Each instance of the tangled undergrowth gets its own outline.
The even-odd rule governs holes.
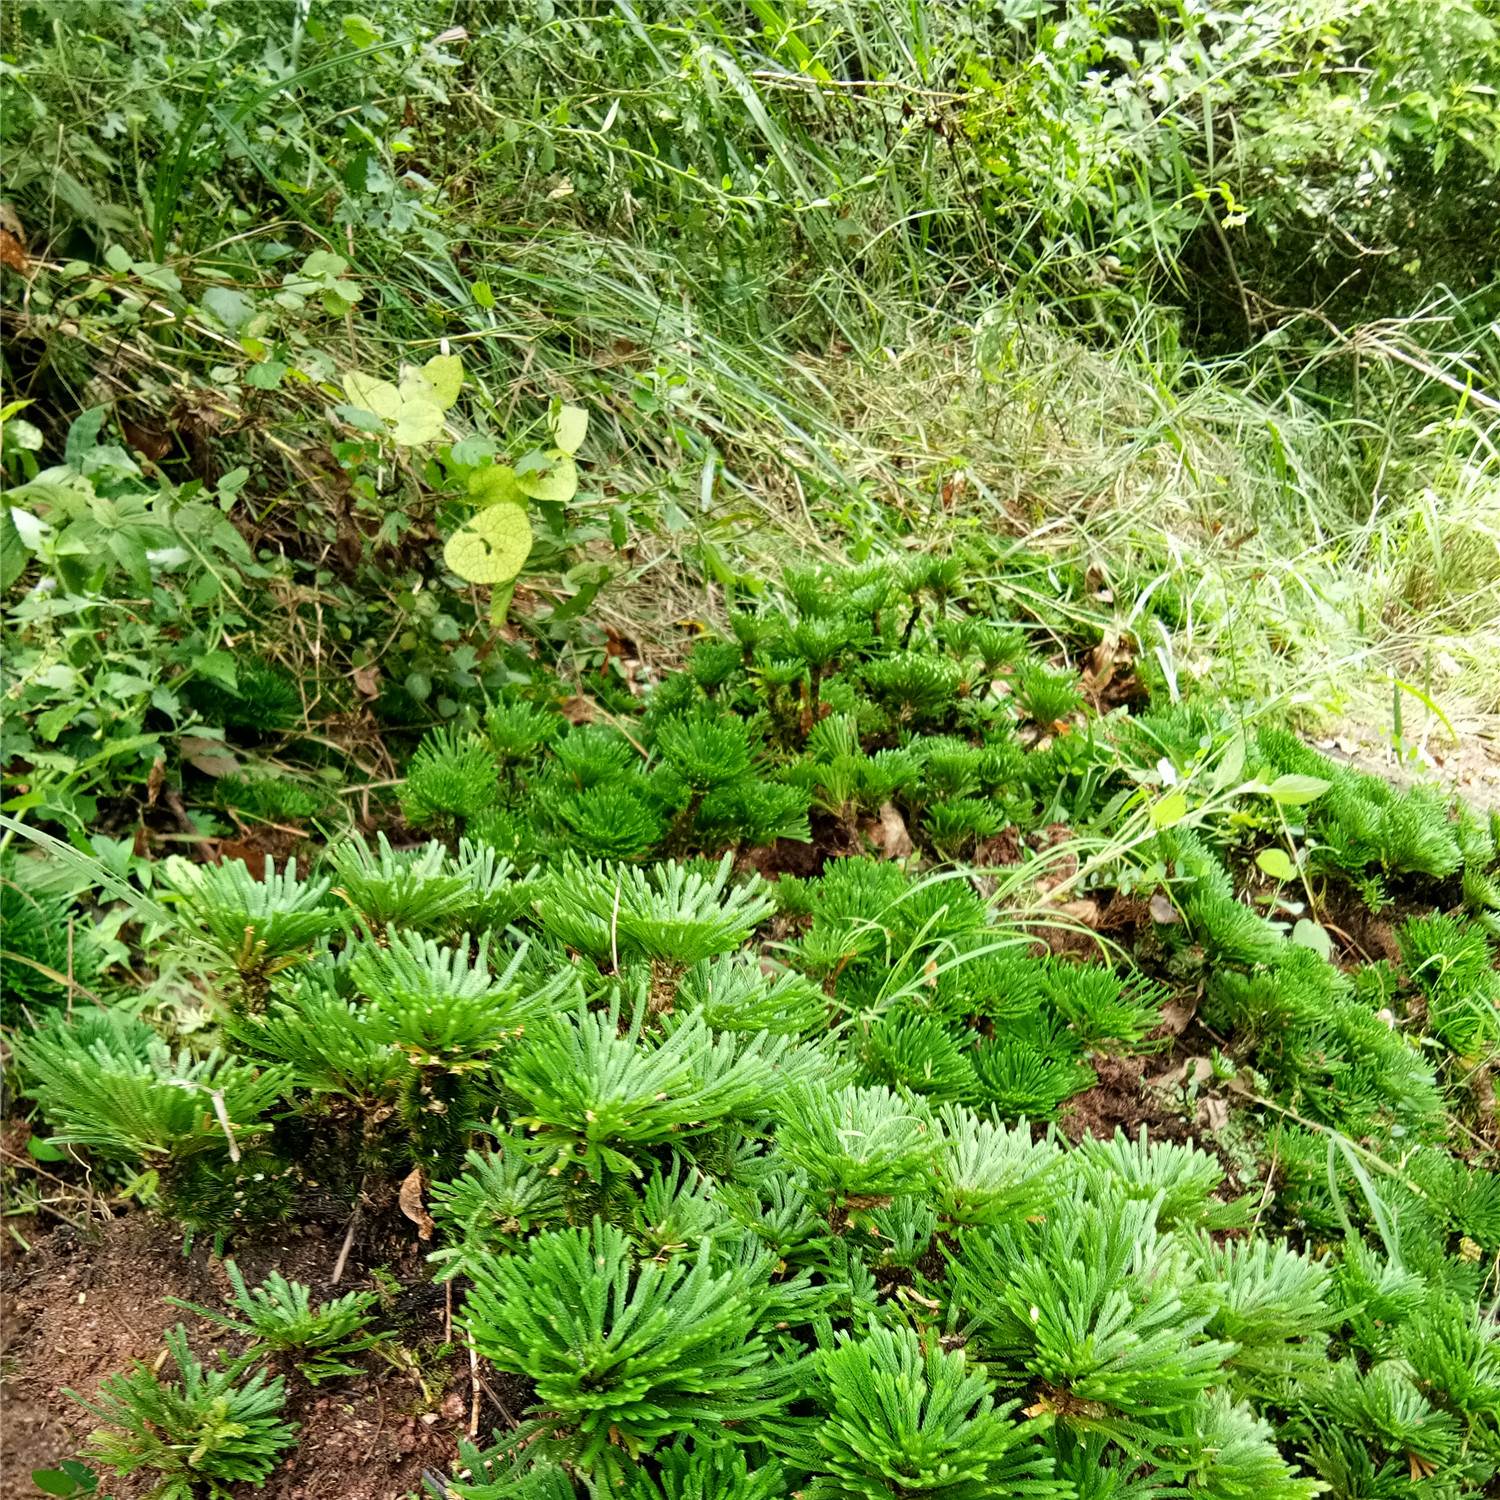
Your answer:
[[[583,697],[539,664],[483,717],[431,732],[412,753],[384,832],[306,840],[283,868],[168,858],[134,910],[149,931],[139,961],[170,953],[205,998],[192,1015],[72,1002],[48,960],[56,921],[7,928],[36,978],[12,990],[16,1078],[52,1148],[227,1252],[327,1198],[413,1219],[454,1299],[454,1339],[528,1392],[514,1425],[464,1449],[433,1495],[470,1497],[1105,1496],[1431,1497],[1489,1493],[1500,1458],[1500,1343],[1493,1320],[1500,1238],[1492,1072],[1500,1041],[1498,821],[1335,765],[1277,726],[1166,700],[1095,713],[1077,674],[1034,655],[1025,632],[936,564],[789,573],[646,693]],[[280,1414],[288,1380],[338,1381],[390,1337],[371,1292],[320,1303],[278,1275],[253,1290],[235,1270],[233,1312],[189,1307],[250,1339],[243,1355],[214,1371],[170,1334],[177,1374],[143,1368],[111,1380],[89,1406],[103,1423],[85,1457],[113,1472],[151,1471],[183,1497],[270,1474],[293,1435]],[[1152,1072],[1155,1126],[1096,1134],[1078,1109],[1115,1079]],[[317,826],[302,783],[262,774],[221,790],[280,826]]]

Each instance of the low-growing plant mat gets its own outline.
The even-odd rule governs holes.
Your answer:
[[[1442,1473],[1455,1494],[1484,1493],[1500,1456],[1500,1352],[1490,1310],[1500,1272],[1500,1180],[1492,1071],[1500,1051],[1500,820],[1423,784],[1399,787],[1323,755],[1275,719],[1145,693],[1133,658],[1050,659],[1007,574],[978,585],[942,562],[889,559],[852,569],[792,569],[697,636],[677,672],[587,683],[538,662],[482,717],[429,730],[351,828],[276,774],[217,778],[214,795],[264,821],[114,869],[44,837],[16,862],[7,931],[15,1091],[30,1119],[6,1149],[16,1243],[10,1370],[29,1436],[136,1484],[139,1470],[203,1487],[254,1479],[272,1496],[311,1496],[336,1473],[345,1493],[474,1497],[727,1495],[989,1493],[997,1487],[1088,1500],[1092,1475],[1233,1497],[1253,1474],[1280,1500],[1309,1498],[1369,1455],[1388,1490]],[[916,1392],[920,1433],[858,1391]],[[146,981],[129,999],[98,994],[123,963]],[[112,904],[118,920],[79,928],[77,897]],[[964,1395],[957,1433],[924,1403]]]

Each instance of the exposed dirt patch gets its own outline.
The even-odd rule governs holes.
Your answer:
[[[1337,762],[1345,763],[1403,787],[1425,783],[1462,797],[1478,808],[1500,809],[1500,716],[1489,714],[1453,719],[1459,742],[1454,745],[1445,731],[1427,735],[1409,760],[1399,759],[1391,749],[1388,729],[1355,722],[1341,724],[1334,735],[1311,740],[1314,747]]]
[[[32,1253],[7,1252],[0,1292],[0,1339],[5,1441],[0,1460],[0,1494],[19,1497],[32,1493],[30,1473],[77,1455],[96,1421],[63,1393],[69,1387],[90,1398],[105,1375],[127,1369],[134,1359],[153,1364],[164,1351],[163,1332],[181,1320],[199,1359],[236,1355],[242,1347],[234,1335],[163,1300],[174,1296],[206,1306],[221,1306],[229,1289],[221,1266],[202,1241],[185,1256],[174,1228],[148,1214],[130,1214],[100,1226],[93,1235],[62,1228],[36,1242]],[[314,1387],[288,1369],[286,1417],[299,1424],[299,1443],[258,1494],[270,1500],[397,1500],[422,1494],[422,1470],[451,1467],[459,1438],[468,1431],[474,1388],[467,1353],[446,1342],[448,1306],[443,1287],[433,1286],[419,1248],[413,1245],[382,1266],[378,1276],[352,1260],[337,1291],[376,1286],[388,1295],[381,1322],[397,1331],[389,1355],[365,1355],[367,1374]],[[274,1267],[309,1284],[318,1298],[332,1294],[329,1280],[341,1237],[315,1231],[248,1239],[235,1256],[252,1283]],[[513,1425],[532,1396],[480,1365],[479,1432]],[[114,1500],[135,1500],[151,1488],[146,1478],[107,1481]]]
[[[836,818],[814,811],[810,817],[811,842],[804,842],[781,838],[768,845],[746,850],[738,861],[741,870],[752,871],[774,881],[784,875],[800,878],[810,878],[819,875],[828,861],[867,852],[859,834]]]
[[[1067,1101],[1059,1118],[1063,1132],[1074,1144],[1088,1136],[1110,1140],[1120,1128],[1133,1138],[1145,1124],[1150,1140],[1186,1141],[1192,1133],[1189,1122],[1163,1105],[1162,1101],[1143,1085],[1150,1059],[1138,1057],[1121,1059],[1100,1057],[1091,1060],[1099,1081],[1097,1085]]]

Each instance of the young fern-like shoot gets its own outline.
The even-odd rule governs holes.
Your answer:
[[[231,1304],[238,1316],[173,1298],[167,1301],[252,1340],[249,1352],[291,1355],[298,1371],[314,1386],[327,1379],[361,1373],[358,1366],[348,1362],[387,1336],[370,1332],[369,1325],[378,1296],[375,1292],[349,1292],[332,1301],[313,1305],[309,1288],[274,1271],[252,1290],[233,1259],[224,1261],[224,1269],[234,1291]]]

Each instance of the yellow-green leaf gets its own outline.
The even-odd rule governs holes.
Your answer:
[[[391,382],[357,371],[347,371],[342,378],[343,388],[351,405],[370,412],[388,422],[395,422],[399,417],[403,403],[402,393]]]
[[[565,503],[573,498],[578,488],[577,471],[572,459],[562,452],[551,456],[551,461],[546,469],[534,469],[517,477],[517,483],[523,493],[537,500]]]
[[[1266,874],[1279,881],[1288,881],[1296,878],[1296,868],[1286,852],[1279,848],[1273,847],[1260,851],[1256,856],[1256,864]]]
[[[584,440],[588,429],[589,415],[585,409],[570,405],[563,405],[551,414],[549,421],[555,445],[563,454],[572,455],[576,453]]]
[[[445,411],[452,407],[457,398],[462,385],[463,370],[460,358],[455,355],[438,355],[428,360],[422,369],[422,375],[431,388],[440,409]]]
[[[1305,775],[1288,773],[1277,777],[1267,788],[1267,792],[1278,805],[1300,805],[1313,801],[1329,789],[1331,783],[1326,779]]]
[[[1291,941],[1294,945],[1308,948],[1317,953],[1326,960],[1332,961],[1332,942],[1328,930],[1320,924],[1307,918],[1301,918],[1294,925],[1291,935]]]
[[[519,485],[514,471],[509,465],[494,464],[475,470],[468,478],[468,493],[476,506],[486,506],[497,503],[509,503],[524,506],[528,497]]]
[[[403,380],[398,392],[399,406],[391,436],[393,441],[402,446],[420,446],[437,440],[443,432],[442,410],[431,387],[420,372],[413,372]]]
[[[1185,794],[1179,790],[1170,793],[1152,806],[1149,814],[1151,825],[1156,828],[1164,828],[1172,826],[1181,821],[1186,815],[1188,806]]]
[[[526,511],[518,505],[501,502],[487,506],[449,538],[444,549],[444,561],[452,572],[471,583],[495,585],[507,582],[518,574],[531,550],[532,532]]]

